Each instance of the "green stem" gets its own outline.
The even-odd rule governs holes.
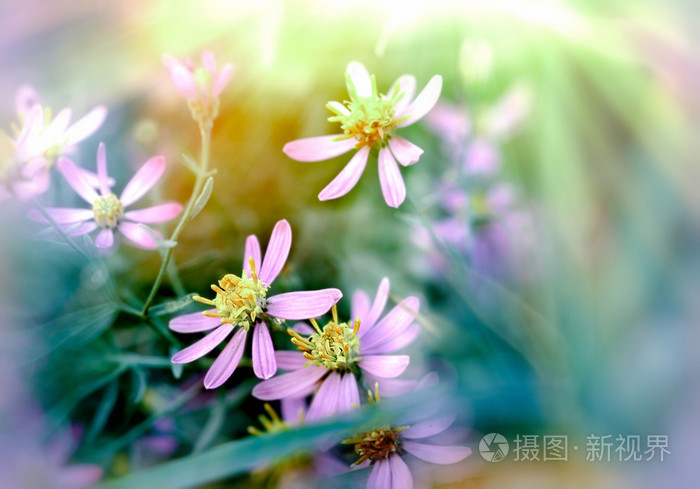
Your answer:
[[[176,241],[190,217],[195,203],[200,194],[206,178],[209,162],[211,131],[212,123],[200,122],[199,126],[202,146],[199,164],[199,171],[197,172],[193,191],[182,215],[170,238],[171,241]],[[165,254],[159,271],[154,283],[141,311],[141,316],[145,318],[165,275],[170,260],[173,252],[173,247],[167,249]]]

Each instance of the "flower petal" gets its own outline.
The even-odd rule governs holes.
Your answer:
[[[100,142],[98,147],[96,160],[97,162],[97,174],[98,186],[100,191],[102,195],[106,195],[110,192],[108,180],[109,178],[107,168],[107,164],[106,147],[104,143]]]
[[[385,342],[377,344],[373,347],[363,347],[363,354],[382,354],[391,353],[410,345],[417,338],[421,331],[421,328],[418,324],[414,324],[399,332],[395,335],[391,337]]]
[[[408,366],[411,358],[407,355],[365,355],[358,363],[360,368],[377,377],[382,378],[393,378],[402,374]]]
[[[243,262],[243,268],[246,272],[249,278],[251,273],[249,258],[253,258],[256,268],[258,274],[262,263],[260,246],[256,235],[250,235],[246,238]]]
[[[386,147],[380,150],[378,159],[380,184],[385,201],[390,207],[398,208],[404,200],[406,196],[406,188],[397,164],[388,147]]]
[[[294,324],[293,329],[295,331],[298,333],[305,335],[310,335],[316,333],[315,329],[308,324],[303,322],[299,322]]]
[[[84,223],[77,228],[70,232],[70,236],[76,236],[83,235],[89,233],[93,231],[98,227],[95,221],[89,221]],[[65,232],[72,226],[61,226]]]
[[[390,98],[394,96],[394,91],[398,90],[403,93],[400,100],[394,106],[395,113],[397,117],[404,115],[404,110],[411,102],[415,93],[416,85],[416,78],[412,75],[405,74],[399,77],[394,84],[388,94]]]
[[[179,215],[182,210],[182,204],[175,202],[168,202],[168,203],[137,210],[129,211],[124,214],[125,218],[133,221],[145,223],[157,223],[167,221],[172,219]]]
[[[456,418],[454,415],[449,415],[430,419],[414,424],[401,433],[403,438],[412,439],[416,439],[425,438],[443,432],[453,424]]]
[[[271,284],[281,271],[285,264],[291,247],[292,239],[292,233],[291,228],[287,220],[284,219],[277,222],[272,232],[260,270],[259,275],[260,280],[267,284]]]
[[[277,370],[277,366],[274,347],[272,341],[270,333],[267,326],[264,322],[258,322],[255,326],[253,335],[252,354],[253,368],[256,376],[263,379],[267,379],[273,376]]]
[[[44,210],[57,224],[74,223],[92,218],[94,214],[91,209],[68,208],[45,208]],[[40,212],[33,208],[28,214],[29,217],[34,220],[40,222],[49,222]]]
[[[174,363],[189,363],[205,355],[211,351],[225,339],[234,329],[233,325],[225,323],[221,325],[202,339],[180,351],[174,354],[171,360]]]
[[[93,464],[81,464],[62,467],[54,473],[51,483],[56,485],[51,487],[78,489],[87,489],[94,486],[103,476],[103,471],[100,466]]]
[[[73,146],[96,132],[103,123],[107,115],[107,109],[102,106],[96,107],[68,128],[65,134],[67,138],[65,145],[68,146]]]
[[[301,397],[296,398],[285,398],[280,400],[281,414],[282,420],[289,425],[298,425],[304,420],[307,407],[305,398]]]
[[[353,156],[349,162],[343,169],[318,195],[319,200],[324,201],[338,198],[348,193],[358,182],[365,168],[369,156],[370,148],[366,146],[361,149]]]
[[[221,94],[228,84],[232,77],[234,73],[234,66],[230,63],[226,63],[222,68],[216,78],[212,87],[212,96],[217,97]]]
[[[357,95],[361,97],[368,97],[372,95],[372,85],[370,75],[365,66],[361,62],[353,61],[347,65],[346,74],[349,77]],[[352,87],[348,83],[348,92],[352,94]]]
[[[376,322],[386,306],[390,288],[390,282],[388,278],[384,277],[379,284],[375,298],[371,308],[367,316],[366,321],[368,324],[365,329],[364,333],[376,324]]]
[[[131,205],[139,199],[154,186],[164,173],[166,166],[166,159],[162,156],[157,156],[148,160],[136,173],[127,184],[121,195],[120,200],[125,207]]]
[[[343,296],[339,289],[330,288],[313,291],[304,291],[284,293],[269,298],[266,312],[271,316],[284,319],[301,320],[318,317],[324,314]]]
[[[403,333],[405,329],[409,327],[418,312],[420,303],[418,298],[410,295],[398,304],[364,336],[361,345],[361,353],[378,347],[391,340],[397,335]]]
[[[112,229],[108,228],[106,229],[102,229],[97,235],[95,239],[95,247],[103,249],[107,249],[112,247],[114,243],[114,233]]]
[[[472,452],[471,448],[458,446],[443,446],[431,445],[409,441],[405,441],[402,445],[405,450],[415,456],[425,461],[436,464],[451,464],[459,462],[469,456]]]
[[[175,58],[166,54],[163,57],[163,63],[168,70],[174,84],[183,97],[189,100],[193,100],[197,98],[197,88],[192,71],[188,69],[185,65]]]
[[[276,361],[278,368],[285,370],[295,370],[302,369],[306,363],[306,359],[301,352],[295,351],[284,351],[275,351],[275,355]]]
[[[253,396],[261,400],[276,400],[291,397],[302,397],[312,392],[315,388],[316,382],[322,378],[328,371],[324,368],[311,365],[301,369],[279,375],[270,379],[262,381],[253,388],[252,392]]]
[[[65,141],[65,135],[72,113],[71,109],[65,108],[60,111],[50,123],[41,131],[36,149],[38,153],[42,153],[55,145],[63,145]]]
[[[212,389],[219,387],[231,376],[240,362],[244,349],[247,332],[244,328],[239,328],[236,332],[225,348],[219,355],[210,368],[205,376],[204,383],[205,388]]]
[[[366,489],[391,489],[391,472],[388,460],[384,459],[379,459],[374,465],[367,482]]]
[[[332,372],[323,382],[313,398],[306,416],[306,423],[324,419],[325,417],[335,415],[338,410],[338,403],[340,394],[341,382],[341,378],[340,374],[336,372]]]
[[[404,166],[409,166],[417,162],[424,151],[418,146],[399,136],[394,135],[389,141],[389,146],[397,161]]]
[[[354,374],[350,373],[347,373],[342,376],[339,393],[337,410],[339,413],[352,411],[353,406],[358,407],[360,406],[360,400],[357,380]]]
[[[378,385],[379,392],[381,397],[396,397],[407,393],[417,388],[420,382],[414,380],[392,379],[381,379],[372,375],[365,373],[365,381],[374,389],[375,385]]]
[[[91,204],[98,198],[98,195],[94,189],[85,179],[82,173],[78,170],[77,165],[67,158],[62,157],[57,160],[57,167],[72,188],[86,201]]]
[[[413,489],[413,479],[409,468],[407,465],[398,454],[393,454],[389,457],[388,461],[391,473],[391,489]]]
[[[28,180],[18,180],[12,184],[12,190],[19,200],[26,200],[31,199],[46,192],[50,184],[50,174],[47,168],[45,168],[33,174]]]
[[[138,247],[149,250],[157,248],[157,244],[153,237],[144,229],[140,225],[130,222],[123,221],[118,225],[118,230],[135,245]]]
[[[34,88],[28,85],[22,85],[17,89],[15,100],[15,107],[18,114],[24,119],[28,116],[29,113],[35,105],[39,105],[39,98]]]
[[[193,333],[211,330],[222,324],[220,318],[216,317],[210,317],[206,316],[201,312],[195,312],[176,317],[171,320],[168,327],[173,331],[180,333]],[[216,312],[216,309],[212,309],[206,312]]]
[[[215,56],[213,52],[208,50],[206,50],[201,53],[202,65],[210,74],[214,75],[216,72],[216,60]]]
[[[352,138],[351,139],[335,140],[339,135],[329,135],[327,136],[322,136],[300,139],[286,143],[283,148],[283,152],[289,157],[295,160],[303,162],[313,162],[325,160],[339,156],[349,151],[355,147],[356,140]]]
[[[404,111],[401,115],[409,115],[409,118],[399,123],[397,127],[405,127],[412,124],[426,115],[433,107],[439,99],[442,87],[442,77],[439,75],[434,75],[426,86]]]
[[[360,330],[357,335],[361,337],[364,333],[363,329],[370,326],[368,319],[368,314],[370,309],[369,296],[362,290],[358,290],[352,295],[351,312],[351,319],[360,318],[361,322]]]

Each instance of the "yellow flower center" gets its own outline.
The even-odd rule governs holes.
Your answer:
[[[103,196],[99,196],[93,203],[93,212],[95,221],[100,227],[107,228],[115,228],[118,224],[123,214],[123,205],[115,195],[111,193]]]
[[[205,312],[204,314],[211,317],[220,317],[222,322],[226,323],[237,324],[247,330],[264,311],[267,304],[265,297],[269,286],[258,279],[255,269],[255,261],[250,257],[251,272],[249,278],[244,270],[241,277],[232,274],[228,274],[218,281],[218,285],[214,284],[210,287],[217,294],[213,300],[195,296],[194,300],[216,307],[216,313]]]
[[[388,458],[392,454],[396,452],[400,447],[401,440],[398,433],[406,428],[405,427],[393,428],[388,427],[362,433],[352,438],[343,441],[344,444],[353,444],[355,452],[360,458],[352,465],[357,465],[367,460],[374,461]]]

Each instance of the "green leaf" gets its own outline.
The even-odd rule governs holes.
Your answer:
[[[213,189],[214,180],[212,176],[209,176],[206,181],[204,186],[200,194],[194,204],[190,215],[190,219],[194,219],[201,211],[204,207],[208,201],[212,193]]]
[[[211,445],[214,441],[222,426],[225,419],[226,409],[225,397],[221,396],[216,403],[212,405],[209,416],[205,425],[195,443],[192,453],[194,454],[199,453]]]
[[[149,308],[148,314],[153,317],[156,317],[175,313],[194,303],[192,299],[196,294],[192,293],[172,301],[167,301],[153,306]]]
[[[113,409],[118,397],[118,384],[116,381],[112,381],[107,387],[94,416],[89,429],[84,440],[89,443],[95,440],[97,436],[101,433]]]

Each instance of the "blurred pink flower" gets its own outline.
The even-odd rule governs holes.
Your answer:
[[[296,325],[292,340],[302,352],[279,351],[275,354],[279,368],[292,371],[259,383],[253,390],[253,396],[263,400],[272,400],[305,397],[315,392],[306,417],[306,422],[322,419],[326,416],[348,411],[360,403],[357,375],[361,375],[370,386],[382,379],[381,384],[387,384],[387,393],[397,395],[416,386],[413,382],[393,380],[404,372],[409,363],[409,355],[389,355],[413,342],[420,332],[420,326],[412,323],[419,308],[419,300],[413,296],[405,299],[379,320],[389,295],[389,281],[386,277],[380,284],[375,300],[371,306],[367,294],[361,291],[354,294],[352,304],[352,315],[356,318],[354,327],[347,323],[339,323],[334,309],[333,319],[321,329],[313,320],[314,328],[304,324]],[[301,334],[309,334],[306,339]],[[392,381],[400,384],[391,385]]]
[[[180,93],[190,104],[195,119],[199,119],[199,116],[213,120],[218,112],[218,99],[234,74],[234,67],[231,63],[227,63],[218,71],[215,56],[211,51],[203,51],[201,56],[202,62],[202,68],[196,67],[188,57],[181,61],[167,54],[163,54],[163,63],[168,70],[177,89]]]
[[[160,223],[174,218],[182,211],[182,205],[176,202],[171,202],[138,210],[126,211],[126,208],[137,201],[157,183],[164,173],[166,165],[164,157],[158,156],[151,158],[141,167],[127,184],[119,197],[110,191],[105,144],[100,143],[97,153],[97,175],[99,187],[96,191],[75,164],[67,158],[60,158],[57,165],[59,170],[77,194],[93,207],[88,209],[78,208],[45,208],[51,218],[73,236],[89,233],[99,228],[100,230],[95,239],[95,245],[99,248],[108,249],[114,246],[114,233],[116,229],[134,245],[146,249],[154,249],[158,246],[154,236],[159,233],[146,227],[144,223]],[[46,222],[44,216],[34,209],[29,216],[36,220]]]
[[[417,80],[411,75],[401,75],[386,95],[378,93],[374,75],[370,76],[366,68],[360,62],[350,62],[346,70],[346,81],[350,100],[343,104],[334,100],[325,106],[334,114],[328,121],[341,123],[342,134],[301,139],[287,143],[283,149],[286,155],[298,161],[309,162],[321,161],[341,155],[353,149],[358,150],[344,169],[318,196],[322,201],[338,198],[346,194],[356,185],[364,170],[370,153],[375,147],[378,151],[379,177],[383,195],[387,204],[392,207],[399,207],[406,197],[406,188],[396,161],[405,166],[417,163],[424,150],[394,133],[396,129],[408,126],[425,116],[433,107],[439,98],[442,86],[442,78],[438,75],[433,76],[421,93],[413,100]]]
[[[224,276],[217,285],[211,285],[217,295],[214,301],[195,296],[195,300],[216,307],[208,311],[193,313],[174,318],[169,325],[172,330],[181,333],[195,333],[213,330],[199,341],[172,356],[172,363],[189,363],[207,354],[223,341],[239,326],[236,332],[210,368],[204,380],[205,387],[209,389],[220,387],[233,373],[241,359],[249,329],[253,324],[252,361],[255,375],[266,380],[278,370],[270,332],[265,321],[265,316],[283,319],[300,320],[325,314],[342,296],[340,290],[332,288],[313,291],[291,292],[267,297],[267,292],[272,283],[284,267],[291,247],[292,233],[289,223],[281,219],[274,228],[263,261],[259,242],[254,235],[247,236],[242,277],[231,274]],[[259,276],[256,268],[260,264]]]
[[[13,196],[22,200],[30,199],[45,192],[49,188],[50,178],[49,170],[56,156],[75,151],[78,143],[90,136],[99,128],[106,118],[107,110],[101,105],[70,126],[71,109],[65,107],[52,119],[50,110],[42,106],[34,89],[29,86],[22,86],[17,91],[15,103],[21,127],[14,127],[14,137],[0,131],[0,202]],[[92,186],[97,186],[96,174],[78,169]]]

